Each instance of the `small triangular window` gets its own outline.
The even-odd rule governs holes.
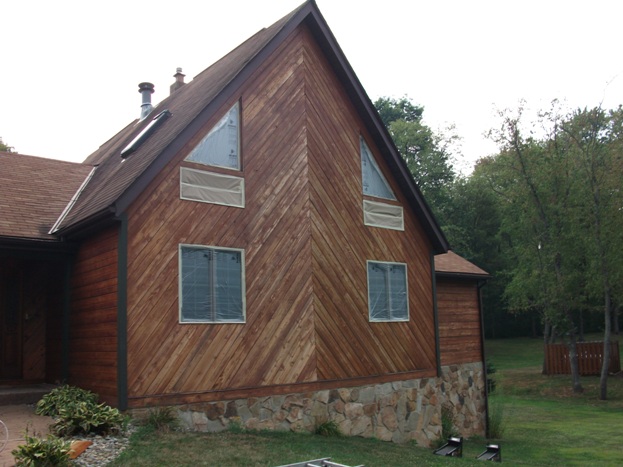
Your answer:
[[[212,166],[240,169],[239,145],[240,137],[239,105],[237,102],[209,132],[192,151],[186,160]]]
[[[383,175],[375,159],[362,136],[360,139],[361,149],[362,178],[363,186],[363,194],[376,197],[393,200],[397,200],[389,184]]]

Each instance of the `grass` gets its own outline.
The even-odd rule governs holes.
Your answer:
[[[620,465],[623,454],[620,435],[623,431],[623,378],[616,376],[609,378],[608,401],[598,401],[599,377],[583,377],[584,394],[576,395],[570,389],[570,376],[541,376],[542,354],[542,341],[529,339],[487,341],[487,355],[494,362],[497,372],[494,376],[498,382],[496,391],[490,398],[490,405],[503,409],[504,436],[501,440],[503,462],[510,465],[551,466]],[[161,433],[150,427],[143,427],[133,436],[131,446],[112,466],[249,466],[275,466],[330,456],[333,461],[350,465],[409,467],[416,466],[470,466],[483,465],[474,458],[483,450],[487,440],[475,438],[466,441],[462,458],[445,458],[432,455],[432,450],[409,444],[399,445],[370,439],[273,432],[226,432],[214,434],[173,432]]]

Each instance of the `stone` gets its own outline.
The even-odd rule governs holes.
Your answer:
[[[352,388],[350,392],[350,400],[353,401],[358,401],[360,393],[360,392],[359,388]]]
[[[206,411],[206,415],[208,419],[213,420],[217,419],[225,414],[225,404],[221,402],[212,403],[207,406]]]
[[[365,405],[366,404],[370,404],[374,402],[375,400],[375,392],[374,387],[369,386],[369,387],[362,388],[358,390],[359,394],[357,401]]]
[[[235,402],[233,401],[232,401],[227,403],[225,412],[224,416],[227,418],[231,418],[239,416],[238,415],[237,407]]]
[[[202,431],[202,432],[207,430],[208,421],[208,417],[204,413],[200,412],[192,412],[192,429],[196,431]]]
[[[377,404],[375,403],[371,403],[363,405],[363,412],[365,416],[371,417],[376,414],[377,408]]]
[[[351,436],[362,436],[372,425],[371,418],[362,416],[352,421],[351,430]]]
[[[322,391],[318,391],[316,394],[316,401],[324,404],[328,404],[329,403],[329,399],[330,391],[328,390],[324,390]]]
[[[353,419],[364,415],[363,405],[360,403],[345,403],[344,413],[347,419]]]
[[[393,434],[393,433],[386,428],[382,426],[377,426],[375,429],[374,434],[376,438],[382,441],[391,441]]]
[[[396,413],[392,407],[386,407],[380,410],[380,415],[382,424],[389,430],[393,432],[398,429],[398,422],[397,418]]]
[[[350,390],[346,388],[340,388],[342,389],[338,389],[338,392],[341,400],[346,403],[351,401],[351,397]]]

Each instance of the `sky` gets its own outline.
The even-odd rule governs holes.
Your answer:
[[[497,110],[517,107],[523,99],[532,110],[547,108],[553,99],[560,99],[570,108],[599,106],[614,108],[623,103],[623,57],[620,30],[623,2],[616,0],[535,0],[382,0],[317,0],[317,5],[370,98],[407,96],[416,104],[424,106],[424,122],[440,133],[452,124],[462,143],[455,155],[457,169],[468,173],[476,159],[496,153],[496,145],[483,135],[498,125]],[[140,114],[139,82],[154,82],[153,104],[167,97],[177,67],[182,67],[187,82],[260,29],[269,26],[301,4],[302,0],[161,1],[113,0],[100,1],[42,0],[0,0],[0,17],[2,21],[0,92],[0,137],[18,153],[80,162]]]

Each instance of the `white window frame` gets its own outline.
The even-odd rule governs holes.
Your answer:
[[[246,323],[246,285],[245,262],[245,253],[244,249],[205,245],[195,244],[179,244],[178,249],[178,292],[179,314],[178,319],[180,324],[241,324]],[[232,251],[240,253],[241,269],[241,293],[242,315],[240,319],[232,320],[191,320],[183,318],[183,293],[182,256],[182,250],[186,248],[202,250],[223,251]]]
[[[368,294],[368,316],[370,322],[408,322],[410,318],[409,307],[409,295],[408,268],[406,263],[371,260],[366,260],[366,270]],[[404,266],[404,270],[405,274],[404,278],[405,282],[405,289],[406,297],[405,295],[406,318],[401,317],[399,318],[392,318],[391,316],[387,319],[377,319],[372,317],[372,305],[369,268],[371,264],[396,265]],[[388,297],[389,315],[391,312],[391,304],[390,300],[391,296],[388,291]],[[387,287],[391,287],[389,282],[386,282]]]

